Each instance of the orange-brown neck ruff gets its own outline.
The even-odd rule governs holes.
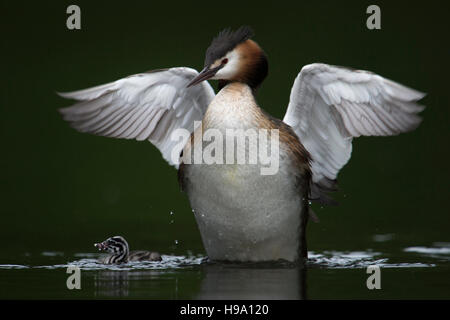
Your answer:
[[[264,52],[257,43],[250,39],[238,45],[235,49],[239,54],[239,70],[233,78],[219,81],[219,90],[226,86],[229,82],[240,82],[248,84],[253,90],[256,90],[261,84],[268,74],[268,63],[267,58]]]

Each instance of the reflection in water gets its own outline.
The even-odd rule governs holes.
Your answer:
[[[95,296],[98,297],[116,297],[114,298],[123,297],[127,297],[129,294],[129,272],[125,270],[126,271],[100,271],[94,276]]]
[[[138,293],[144,294],[148,298],[152,298],[157,288],[156,283],[161,280],[161,276],[167,272],[159,270],[105,270],[96,272],[94,279],[95,296],[101,298],[116,298],[134,296]],[[177,289],[177,279],[175,276],[175,292]]]
[[[196,298],[201,299],[259,299],[263,300],[268,299],[306,299],[306,268],[302,266],[288,267],[265,267],[224,264],[206,264],[201,267],[205,276],[202,280],[200,292]]]
[[[201,299],[306,299],[306,268],[297,266],[271,266],[220,264],[205,263],[197,267],[205,275],[201,280],[199,293],[192,298]],[[143,289],[148,292],[152,290],[150,281],[160,279],[162,275],[160,270],[97,270],[94,277],[95,297],[106,297],[117,298],[130,296],[135,290]],[[174,290],[178,291],[178,277],[174,274],[175,286]],[[177,299],[177,291],[173,297]]]

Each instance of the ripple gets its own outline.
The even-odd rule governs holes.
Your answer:
[[[173,255],[162,255],[162,261],[151,261],[133,262],[117,265],[110,265],[99,263],[97,259],[99,255],[96,253],[76,253],[71,257],[82,258],[67,263],[48,265],[34,265],[6,264],[0,265],[0,269],[57,269],[66,268],[70,266],[76,266],[83,270],[113,270],[118,271],[141,270],[167,270],[194,267],[204,263],[208,258],[204,256],[184,255],[177,256]],[[412,262],[404,262],[396,263],[390,262],[388,258],[382,256],[382,253],[373,251],[369,249],[366,251],[339,251],[309,252],[308,266],[330,269],[345,269],[366,268],[372,265],[377,265],[384,268],[404,268],[433,267],[437,265],[432,263]],[[409,247],[402,250],[405,252],[418,253],[429,257],[441,259],[450,259],[450,246],[443,247]],[[44,252],[40,254],[49,257],[61,257],[61,252]]]
[[[44,256],[54,257],[57,256],[64,256],[64,253],[62,252],[58,252],[44,251],[46,252],[42,252],[41,255]]]
[[[441,260],[450,260],[450,248],[449,246],[439,247],[429,247],[418,246],[414,247],[409,247],[404,249],[403,251],[406,252],[417,253],[427,257],[429,257]]]
[[[13,264],[4,264],[0,265],[0,269],[55,269],[66,268],[70,266],[76,266],[83,270],[152,270],[175,269],[184,268],[198,265],[205,261],[207,258],[203,256],[184,256],[162,255],[162,261],[151,261],[133,262],[117,265],[111,265],[99,263],[97,259],[91,258],[86,258],[69,262],[65,264],[43,265],[34,266]],[[80,253],[73,255],[77,257],[87,256],[92,257],[91,254]],[[53,256],[52,254],[47,256]]]
[[[2,264],[4,265],[0,265],[0,269],[26,269],[30,267],[25,265],[9,264]]]
[[[442,254],[446,255],[450,254],[450,248],[446,248],[420,247],[409,247],[404,249],[405,252],[412,252],[428,254]]]
[[[162,255],[162,261],[152,261],[130,262],[118,265],[111,265],[99,263],[96,259],[83,259],[74,261],[64,265],[46,266],[39,266],[42,268],[66,268],[69,266],[77,266],[84,270],[153,270],[176,269],[189,267],[199,265],[206,259],[206,257],[200,256],[180,256]]]
[[[395,234],[376,234],[373,236],[373,240],[376,242],[387,242],[393,240],[395,238]]]
[[[324,268],[339,269],[348,269],[367,268],[368,266],[375,265],[385,268],[406,268],[429,267],[433,267],[436,265],[417,262],[413,263],[389,263],[387,258],[374,259],[382,254],[378,252],[366,251],[345,252],[335,251],[326,251],[323,253],[319,253],[309,252],[309,258],[308,265],[313,267],[315,266]]]

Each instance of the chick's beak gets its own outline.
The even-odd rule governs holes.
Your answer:
[[[213,77],[222,66],[217,67],[209,69],[210,68],[206,67],[186,86],[189,87],[193,86],[201,82],[209,79]]]
[[[99,251],[101,251],[106,250],[108,246],[106,242],[105,240],[105,242],[97,243],[96,243],[93,245],[99,249]]]

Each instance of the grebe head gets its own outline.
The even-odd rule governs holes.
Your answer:
[[[188,87],[199,83],[208,79],[220,80],[219,85],[220,88],[230,82],[240,82],[248,84],[251,88],[256,89],[262,82],[267,75],[268,71],[268,66],[267,59],[263,51],[256,42],[250,39],[253,35],[252,30],[248,27],[244,26],[233,32],[229,29],[225,29],[214,38],[206,53],[204,69],[200,73],[200,74],[189,83]]]
[[[98,248],[101,251],[106,251],[115,255],[120,255],[124,253],[128,254],[129,249],[128,248],[128,244],[126,240],[121,236],[115,236],[109,238],[103,242],[94,244],[94,246]]]

